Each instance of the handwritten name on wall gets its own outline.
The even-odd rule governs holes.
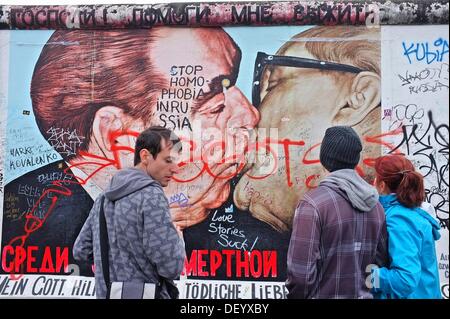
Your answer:
[[[382,56],[384,76],[382,131],[387,132],[394,130],[400,130],[401,134],[392,135],[387,139],[394,147],[384,152],[389,153],[399,152],[405,154],[422,174],[425,180],[426,201],[432,204],[435,210],[434,217],[439,221],[441,228],[441,238],[436,245],[436,251],[440,276],[442,296],[448,298],[449,205],[448,195],[449,191],[449,124],[448,120],[449,112],[448,102],[449,96],[449,37],[448,30],[445,26],[398,27],[382,28],[382,43],[390,46],[385,48]]]

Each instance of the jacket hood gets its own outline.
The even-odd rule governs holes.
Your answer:
[[[441,235],[439,231],[440,231],[440,226],[437,220],[427,212],[420,208],[417,208],[415,209],[419,215],[425,219],[431,224],[432,228],[433,237],[435,241],[440,239]]]
[[[440,226],[438,222],[431,214],[427,212],[423,209],[419,207],[413,208],[413,210],[420,216],[430,223],[432,230],[434,240],[436,240],[440,239],[441,235],[439,231],[440,231]],[[380,202],[385,210],[392,206],[397,205],[403,206],[398,200],[395,194],[391,194],[387,195],[381,195],[380,198]]]
[[[105,197],[111,201],[115,201],[135,192],[141,189],[150,185],[158,185],[161,187],[159,183],[153,179],[140,169],[136,168],[127,168],[120,171],[114,175],[108,188],[105,192]]]
[[[320,186],[326,186],[331,188],[338,192],[350,202],[353,207],[360,211],[365,212],[371,211],[377,204],[379,195],[375,188],[373,187],[360,177],[354,169],[340,169],[329,174],[320,184]]]

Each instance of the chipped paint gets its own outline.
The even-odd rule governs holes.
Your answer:
[[[438,1],[432,2],[420,0],[406,2],[380,1],[365,2],[361,1],[348,2],[294,1],[268,2],[226,2],[182,3],[143,5],[88,5],[66,6],[0,6],[0,29],[85,29],[148,28],[161,25],[208,26],[245,25],[350,25],[381,24],[385,25],[408,24],[448,24],[449,13],[449,6],[448,1]]]

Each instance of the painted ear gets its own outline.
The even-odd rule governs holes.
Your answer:
[[[364,71],[356,75],[351,84],[350,90],[343,106],[338,111],[333,120],[333,125],[342,125],[353,126],[359,123],[375,108],[381,104],[381,80],[379,75],[373,72]]]
[[[96,141],[100,149],[105,153],[110,152],[111,150],[111,146],[115,141],[110,141],[110,133],[114,131],[121,130],[124,126],[124,116],[122,109],[114,106],[104,106],[98,110],[95,114],[93,124],[93,135],[94,141],[91,141],[91,143]]]

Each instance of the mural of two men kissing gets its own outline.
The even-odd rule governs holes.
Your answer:
[[[195,28],[177,28],[161,27],[137,30],[12,31],[10,37],[11,51],[8,110],[3,220],[2,227],[2,273],[64,275],[75,265],[81,276],[93,276],[91,266],[73,261],[71,249],[95,199],[120,168],[133,166],[133,148],[137,134],[150,125],[161,125],[176,131],[183,139],[183,157],[179,173],[165,190],[168,197],[174,222],[181,226],[186,243],[187,257],[184,278],[214,283],[247,281],[277,284],[276,290],[259,295],[255,291],[248,297],[283,298],[285,293],[283,283],[286,278],[286,257],[295,206],[304,193],[317,185],[324,173],[319,162],[320,142],[327,127],[334,125],[351,125],[363,138],[364,146],[358,172],[371,183],[374,177],[373,162],[381,153],[381,53],[380,30],[376,28],[335,26],[331,27]],[[219,294],[213,288],[203,296],[185,289],[183,298],[237,298],[241,292],[231,289]],[[5,252],[5,246],[20,247],[35,259],[19,266],[13,255]],[[25,49],[34,53],[25,57]],[[37,43],[28,47],[20,43]]]

